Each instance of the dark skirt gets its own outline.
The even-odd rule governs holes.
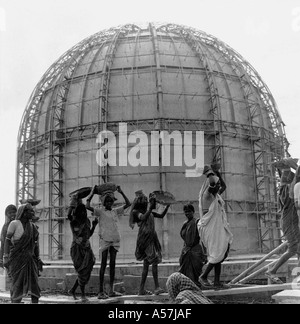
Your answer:
[[[12,303],[19,300],[28,295],[38,298],[40,297],[40,290],[38,282],[38,265],[37,258],[33,252],[35,249],[35,245],[38,240],[38,232],[36,227],[29,222],[25,226],[24,233],[20,239],[11,246],[8,267],[8,275],[11,281],[11,287],[10,291]]]
[[[146,261],[150,264],[157,264],[161,262],[162,261],[161,246],[156,232],[155,231],[147,230],[142,224],[139,229],[137,240],[135,255],[137,260],[140,261]]]
[[[191,248],[184,248],[181,253],[179,260],[180,267],[179,272],[190,278],[191,280],[197,284],[198,284],[198,279],[202,272],[203,265],[206,263],[206,257],[200,244],[197,244],[197,245]]]
[[[78,282],[80,286],[86,285],[88,282],[90,278],[92,270],[95,263],[95,257],[93,252],[89,244],[90,243],[87,243],[88,247],[83,246],[83,244],[79,244],[73,243],[70,252],[74,267],[78,275]]]
[[[40,289],[38,283],[38,268],[37,263],[34,258],[28,255],[27,257],[22,260],[25,261],[18,264],[14,262],[16,264],[10,264],[8,271],[8,274],[11,281],[11,286],[10,293],[12,302],[17,301],[28,295],[33,296],[40,299]],[[25,252],[28,254],[31,252]]]
[[[289,188],[290,187],[286,186],[281,188],[280,195],[280,200],[282,209],[281,224],[282,229],[284,236],[288,243],[288,247],[291,252],[297,252],[297,246],[300,241],[300,236],[299,223],[297,211],[295,207],[294,202],[289,196]]]

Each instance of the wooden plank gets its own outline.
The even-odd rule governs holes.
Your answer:
[[[121,302],[116,298],[111,298],[99,300],[97,297],[88,297],[87,296],[88,300],[87,302],[82,302],[80,298],[78,296],[78,300],[74,300],[73,297],[69,296],[61,295],[51,295],[47,296],[41,296],[39,300],[40,305],[41,304],[79,304],[84,303],[93,304],[118,304]],[[10,293],[8,293],[0,292],[0,299],[9,300],[10,300]],[[30,303],[32,298],[28,297],[23,297],[22,302],[26,303]]]
[[[270,252],[262,258],[247,269],[240,274],[229,283],[233,283],[232,284],[239,282],[240,280],[241,279],[247,275],[248,273],[256,268],[269,258],[285,247],[287,244],[287,242],[285,242]]]
[[[294,290],[285,290],[278,293],[272,296],[272,298],[276,303],[281,304],[300,304],[300,291],[298,288],[297,290],[293,289]]]
[[[125,295],[117,297],[120,301],[123,300],[133,300],[150,301],[156,301],[169,300],[169,297],[167,293],[162,293],[164,294],[156,295]]]
[[[298,290],[292,289],[292,283],[286,283],[288,284],[262,285],[248,286],[218,290],[203,290],[203,294],[208,298],[212,297],[225,296],[234,296],[247,294],[252,295],[250,294],[269,292],[281,292],[285,295],[284,291],[293,291],[295,295],[299,296],[300,300],[300,289]],[[88,297],[88,303],[99,304],[105,304],[124,303],[126,300],[131,301],[150,301],[159,302],[157,301],[166,302],[170,301],[167,292],[159,295],[146,295],[142,296],[136,295],[125,295],[117,297],[100,300],[95,297]],[[42,296],[39,301],[40,303],[59,304],[68,304],[81,303],[83,302],[79,299],[75,301],[72,297],[68,296],[60,295],[50,295],[48,296]],[[0,298],[6,299],[10,299],[10,293],[0,293]],[[25,302],[29,302],[31,298],[24,298]],[[279,298],[278,295],[273,295],[274,299]]]
[[[265,292],[279,291],[293,288],[291,283],[287,283],[285,284],[263,285],[258,285],[243,287],[238,288],[234,288],[219,290],[207,290],[203,291],[204,295],[208,297],[216,296],[230,296],[242,294],[249,294]]]

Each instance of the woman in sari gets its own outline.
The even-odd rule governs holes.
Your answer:
[[[293,185],[291,187],[290,193],[290,197],[294,199],[294,203],[297,211],[298,217],[299,219],[300,217],[300,166],[298,166],[296,170],[295,176],[293,181]],[[291,193],[292,190],[292,195]]]
[[[203,287],[207,287],[212,286],[208,280],[208,276],[212,269],[214,269],[214,288],[226,288],[226,285],[220,282],[221,270],[221,264],[226,258],[228,254],[230,246],[232,243],[233,237],[228,224],[224,201],[221,197],[221,193],[227,188],[218,170],[213,171],[211,167],[205,166],[203,173],[207,178],[202,187],[199,194],[199,207],[200,219],[198,223],[199,236],[206,250],[208,262],[207,266],[203,274],[199,277],[199,281]]]
[[[281,215],[281,226],[284,237],[288,244],[288,249],[278,260],[265,274],[272,284],[281,284],[283,283],[276,274],[277,270],[284,264],[292,257],[296,254],[298,258],[298,264],[300,265],[299,258],[300,260],[300,239],[299,220],[296,207],[294,201],[290,196],[292,183],[294,177],[294,173],[289,169],[282,169],[284,170],[279,170],[279,172],[281,179],[279,194],[279,204]]]
[[[95,263],[95,257],[91,247],[89,239],[93,234],[96,226],[98,222],[96,218],[92,223],[92,228],[90,222],[90,221],[87,217],[87,211],[84,204],[80,202],[73,210],[73,206],[69,209],[68,218],[70,221],[70,225],[73,236],[73,239],[71,247],[70,252],[74,267],[76,271],[78,276],[73,286],[69,291],[69,292],[73,297],[76,301],[76,290],[79,285],[81,292],[81,297],[82,301],[87,301],[85,294],[85,287],[89,280]]]
[[[192,204],[186,204],[183,208],[187,221],[183,225],[181,229],[180,234],[183,240],[184,240],[184,244],[179,260],[180,267],[179,272],[190,278],[195,284],[200,285],[198,279],[202,272],[202,268],[206,261],[206,256],[200,243],[200,239],[197,227],[198,220],[194,217],[194,208]]]
[[[21,303],[23,297],[30,294],[32,303],[38,303],[40,296],[40,289],[38,283],[38,264],[40,260],[39,257],[39,243],[38,245],[39,234],[35,225],[30,221],[34,215],[34,211],[31,204],[24,204],[19,207],[17,212],[16,219],[9,224],[6,237],[4,251],[4,265],[8,270],[8,275],[11,281],[11,289],[10,291],[12,303]]]
[[[0,257],[0,267],[3,267],[3,260],[4,248],[5,240],[7,232],[8,227],[11,221],[15,219],[17,211],[17,209],[15,205],[8,205],[5,210],[5,222],[2,228],[1,233],[1,238]]]
[[[138,295],[142,295],[153,294],[149,291],[145,290],[145,285],[150,264],[152,267],[152,271],[155,287],[154,294],[158,295],[165,291],[159,287],[158,276],[158,265],[162,260],[161,247],[155,228],[155,218],[163,218],[166,214],[169,208],[168,204],[161,215],[153,211],[156,207],[156,200],[154,196],[150,195],[150,203],[148,209],[148,199],[141,191],[136,192],[137,198],[134,200],[130,214],[129,224],[132,229],[136,222],[139,228],[136,245],[135,256],[138,261],[143,261],[143,271]]]
[[[213,304],[207,297],[205,297],[201,290],[191,279],[179,272],[174,272],[176,273],[171,274],[168,279],[166,283],[167,290],[170,298],[170,301],[175,304]]]

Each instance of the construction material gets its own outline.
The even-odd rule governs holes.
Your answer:
[[[174,204],[176,203],[176,199],[175,199],[174,195],[169,192],[160,190],[158,191],[154,191],[153,193],[155,196],[157,202],[163,205],[169,205]]]
[[[261,268],[245,278],[239,281],[240,284],[245,283],[249,281],[249,280],[254,278],[258,276],[261,273],[268,270],[268,268],[277,262],[279,260],[275,260],[273,261]]]
[[[300,290],[294,290],[291,283],[286,284],[264,285],[258,285],[236,288],[217,290],[206,290],[202,292],[207,298],[230,297],[235,297],[248,295],[252,296],[266,293],[273,294],[271,298],[278,302],[281,299],[292,299],[300,298]],[[167,304],[169,303],[169,295],[165,293],[160,295],[147,295],[143,296],[133,295],[125,295],[113,298],[109,298],[104,300],[100,300],[95,297],[88,297],[88,304],[121,304],[129,301],[137,303],[146,303],[144,302]],[[42,304],[79,304],[83,302],[79,299],[75,301],[72,297],[61,294],[49,294],[41,297],[39,301]],[[8,291],[4,292],[0,292],[0,299],[6,300],[10,301],[10,295]],[[25,297],[24,300],[25,303],[30,303],[30,298]]]
[[[207,290],[203,291],[203,293],[206,297],[211,298],[211,297],[232,296],[242,295],[249,294],[249,295],[254,294],[270,292],[274,292],[274,293],[286,290],[292,289],[292,284],[290,283],[285,283],[287,284],[283,284],[261,285],[250,285],[246,287],[235,288],[219,290]]]
[[[300,304],[300,290],[296,290],[294,289],[292,290],[285,290],[278,293],[272,296],[272,299],[278,304]]]
[[[286,247],[287,243],[288,242],[284,242],[276,248],[262,258],[257,262],[251,266],[235,278],[229,283],[232,284],[239,282],[239,280],[247,275],[248,273],[256,268],[273,255],[275,254],[285,247]]]
[[[89,194],[91,191],[92,187],[84,187],[82,188],[81,188],[71,192],[69,195],[69,197],[72,197],[76,195],[76,198],[81,199],[86,198]]]

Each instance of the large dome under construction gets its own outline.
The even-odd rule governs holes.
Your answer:
[[[173,157],[169,166],[163,165],[161,158],[156,165],[99,165],[96,158],[100,145],[97,139],[99,132],[106,130],[117,134],[120,123],[127,125],[127,135],[135,131],[143,131],[149,138],[152,131],[200,132],[204,134],[204,163],[218,162],[228,189],[223,194],[230,225],[234,238],[231,254],[244,254],[264,252],[275,247],[280,243],[279,218],[277,211],[277,199],[278,177],[271,164],[287,155],[288,143],[285,136],[284,125],[272,94],[258,73],[242,56],[229,46],[213,36],[190,27],[172,24],[128,24],[101,31],[83,40],[64,54],[47,70],[34,90],[23,115],[18,137],[17,178],[17,200],[33,198],[42,200],[35,208],[39,218],[40,244],[41,256],[45,259],[69,259],[72,236],[66,216],[71,192],[79,188],[88,187],[110,181],[120,185],[132,202],[135,191],[142,189],[146,194],[159,189],[170,192],[175,196],[177,203],[173,205],[165,218],[157,221],[156,227],[163,250],[164,260],[179,258],[183,243],[179,232],[185,217],[182,205],[192,201],[198,214],[198,195],[204,177],[186,177],[186,166],[178,165]],[[128,213],[120,218],[121,247],[117,258],[126,262],[134,259],[137,229],[132,230],[128,225]],[[94,251],[99,247],[99,237],[95,234],[91,240]],[[122,197],[118,195],[117,205],[122,202]],[[196,144],[193,138],[190,144],[194,149]],[[128,142],[128,151],[134,146]],[[93,203],[101,203],[95,197]]]

